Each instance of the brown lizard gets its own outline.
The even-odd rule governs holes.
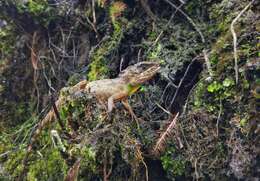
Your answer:
[[[127,97],[136,92],[140,88],[142,84],[149,80],[157,73],[160,68],[159,64],[155,62],[139,62],[139,63],[132,65],[128,67],[120,73],[118,77],[113,79],[106,79],[93,81],[88,83],[85,79],[74,86],[64,89],[68,89],[69,94],[76,94],[81,93],[86,94],[90,94],[96,97],[101,103],[107,102],[107,109],[109,113],[113,110],[115,102],[121,101],[124,106],[130,113],[135,119],[136,117],[130,106],[128,102]],[[56,117],[55,111],[52,109],[37,126],[37,127],[30,140],[29,144],[27,148],[27,152],[24,158],[23,162],[23,166],[25,167],[29,155],[32,151],[32,147],[37,138],[44,127],[54,121]],[[66,96],[62,96],[55,102],[55,106],[59,110],[65,104],[66,100]],[[22,174],[18,180],[21,180],[24,175],[24,170]]]

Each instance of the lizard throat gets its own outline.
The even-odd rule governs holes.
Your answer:
[[[128,83],[127,88],[128,95],[131,95],[138,91],[141,87],[141,84],[135,85],[129,84]]]

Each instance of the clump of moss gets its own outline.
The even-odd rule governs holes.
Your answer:
[[[113,53],[118,47],[123,37],[124,29],[127,27],[124,27],[118,23],[115,22],[114,25],[114,30],[112,36],[107,38],[101,45],[92,52],[90,57],[91,57],[92,62],[89,64],[90,70],[87,76],[89,81],[105,78],[109,72],[109,70],[107,66],[109,61],[109,55]]]
[[[47,179],[56,180],[60,180],[60,178],[63,178],[66,174],[68,167],[65,162],[63,158],[62,158],[58,149],[50,149],[45,151],[42,155],[39,152],[39,158],[32,162],[30,162],[30,165],[29,170],[27,175],[27,179],[30,180],[49,180]]]
[[[175,178],[179,176],[183,176],[185,174],[186,168],[186,161],[182,156],[181,154],[178,154],[174,146],[168,146],[166,151],[165,152],[160,158],[162,162],[163,167],[167,172],[169,178]]]
[[[131,28],[133,23],[129,22],[123,17],[121,17],[126,8],[126,4],[122,2],[113,2],[109,7],[109,13],[112,23],[113,27],[113,31],[111,36],[107,35],[109,36],[104,40],[100,46],[93,50],[91,53],[90,57],[92,61],[89,66],[90,66],[90,70],[87,76],[88,80],[92,81],[95,80],[105,78],[109,72],[109,68],[107,66],[111,60],[110,61],[112,53],[117,50],[124,36],[124,32],[125,32]]]
[[[191,121],[199,131],[192,130],[190,123],[183,121],[181,124],[190,147],[192,147],[192,153],[197,160],[197,169],[199,164],[203,170],[199,173],[199,177],[211,177],[212,179],[221,177],[221,170],[231,170],[231,172],[238,172],[239,169],[242,169],[240,161],[236,169],[233,159],[229,167],[226,166],[229,157],[235,158],[233,151],[228,148],[233,144],[229,140],[235,137],[246,142],[247,140],[246,135],[251,135],[251,144],[254,145],[254,129],[252,128],[254,124],[250,119],[255,112],[250,105],[253,95],[249,92],[253,87],[255,78],[252,73],[248,77],[248,65],[257,58],[256,44],[257,40],[254,34],[252,37],[248,32],[255,33],[256,24],[254,23],[256,16],[251,10],[248,10],[235,27],[237,35],[241,40],[237,46],[239,59],[239,83],[235,85],[234,76],[234,65],[232,36],[230,32],[230,25],[233,19],[238,14],[234,13],[239,11],[238,7],[242,7],[246,4],[246,0],[238,6],[236,6],[238,2],[225,0],[218,4],[213,6],[212,5],[210,18],[216,22],[214,24],[216,36],[211,40],[216,41],[212,45],[210,59],[214,72],[214,76],[212,82],[202,79],[196,86],[191,96],[190,106],[192,105],[188,110],[189,114],[193,115],[196,110],[200,110],[201,114],[211,115],[202,120],[197,114],[196,119],[184,118]],[[197,147],[193,147],[192,144],[199,140],[199,144],[202,145],[206,135],[209,135],[207,149],[203,150],[202,146]],[[210,163],[199,156],[202,152],[207,152],[211,154],[208,158],[216,160]],[[205,135],[199,138],[191,135],[198,135],[204,132]],[[251,166],[255,164],[251,159],[246,164]],[[194,164],[194,158],[189,158],[192,164]],[[250,150],[250,154],[255,155],[254,151]],[[204,121],[212,123],[204,125]],[[247,147],[250,141],[242,147]],[[190,135],[193,131],[198,132]],[[244,36],[248,36],[248,38],[241,38]],[[248,176],[252,175],[247,171]],[[186,153],[186,155],[191,155],[191,153]],[[211,169],[216,166],[216,170]],[[206,78],[206,75],[201,76]],[[209,164],[212,164],[210,169]]]
[[[6,174],[7,172],[10,178],[18,176],[21,172],[23,167],[22,167],[21,163],[25,155],[25,151],[23,150],[21,151],[12,152],[8,155],[8,159],[5,163],[4,161],[4,167]]]

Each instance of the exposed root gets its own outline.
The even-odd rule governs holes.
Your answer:
[[[81,158],[79,158],[69,170],[67,175],[65,179],[63,180],[66,181],[77,181],[77,178],[80,166]]]

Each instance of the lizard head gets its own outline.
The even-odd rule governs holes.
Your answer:
[[[160,67],[159,63],[153,62],[139,62],[139,63],[132,65],[128,67],[119,74],[119,77],[126,79],[131,85],[139,85],[149,80],[157,73],[160,68]]]

